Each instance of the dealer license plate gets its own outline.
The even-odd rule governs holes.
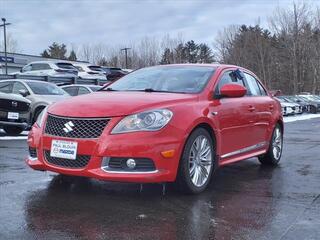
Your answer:
[[[77,142],[58,140],[52,140],[51,147],[50,156],[53,157],[68,159],[74,160],[76,159],[77,151],[77,147],[78,143]]]
[[[12,119],[16,120],[19,119],[19,113],[13,112],[8,112],[8,119]]]

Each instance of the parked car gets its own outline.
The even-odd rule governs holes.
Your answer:
[[[38,116],[45,107],[57,101],[65,99],[70,97],[66,92],[58,87],[54,84],[46,82],[34,80],[18,79],[12,80],[0,80],[0,92],[17,94],[21,95],[31,101],[31,112],[29,120],[30,124],[33,124],[36,120]]]
[[[302,108],[302,112],[310,112],[310,107],[311,105],[307,102],[303,100],[301,100],[297,97],[293,96],[284,96],[285,99],[291,102],[293,102],[299,104]]]
[[[112,81],[112,82],[119,79],[127,74],[128,73],[124,71],[120,68],[112,67],[106,67],[102,66],[101,68],[104,70],[107,77],[108,81]]]
[[[104,72],[100,66],[92,65],[93,64],[79,63],[75,63],[73,64],[74,66],[79,72],[78,71],[78,75],[80,78],[91,79],[97,79],[106,80],[106,76]]]
[[[60,87],[70,95],[72,96],[76,96],[90,93],[98,91],[100,88],[101,90],[101,86],[93,85],[88,85],[75,84],[71,85],[67,85],[63,86]]]
[[[295,104],[290,103],[281,98],[280,99],[278,95],[277,97],[274,98],[277,99],[280,103],[282,111],[282,115],[285,116],[294,115],[295,113],[295,106],[296,108]]]
[[[312,95],[299,95],[295,96],[298,97],[298,98],[307,102],[310,104],[310,111],[311,113],[315,113],[320,112],[320,100],[319,100]]]
[[[292,110],[293,108],[294,114],[301,114],[303,113],[303,109],[301,105],[293,101],[292,101],[284,96],[277,96],[277,98],[282,100],[287,103],[290,103],[291,105]]]
[[[78,71],[71,63],[59,60],[55,61],[53,60],[51,61],[40,61],[32,62],[26,65],[22,68],[20,72],[13,74],[27,75],[38,76],[42,76],[63,77],[77,77],[78,75]]]
[[[83,176],[112,181],[145,183],[154,182],[175,182],[180,190],[192,193],[202,192],[207,187],[216,168],[238,161],[257,156],[262,164],[277,165],[281,157],[283,142],[283,122],[280,103],[271,96],[255,75],[247,69],[231,65],[197,64],[178,65],[158,66],[140,69],[123,77],[102,90],[95,93],[75,97],[53,104],[43,111],[30,132],[28,141],[30,153],[25,162],[34,170],[46,170],[68,175]]]
[[[20,134],[21,132],[29,127],[30,109],[30,101],[23,97],[19,95],[4,93],[0,92],[0,127],[8,134]],[[1,86],[0,89],[1,92]]]

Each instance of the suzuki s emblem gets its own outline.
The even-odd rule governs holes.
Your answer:
[[[12,106],[13,107],[17,107],[18,105],[19,104],[15,101],[13,101],[11,102]]]
[[[74,127],[74,123],[73,125],[72,121],[70,121],[64,124],[65,128],[62,129],[67,133],[71,132],[72,130],[73,132],[73,128],[71,127]]]

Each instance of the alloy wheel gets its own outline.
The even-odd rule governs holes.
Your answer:
[[[282,142],[283,142],[281,130],[280,130],[278,126],[275,130],[272,143],[272,152],[275,159],[278,160],[280,159],[282,150]]]
[[[212,146],[210,146],[210,142],[206,136],[202,135],[201,135],[196,138],[192,144],[192,145],[189,156],[189,172],[192,183],[196,186],[199,187],[203,186],[208,180],[212,166]]]

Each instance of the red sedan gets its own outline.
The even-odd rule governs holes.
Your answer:
[[[176,182],[181,190],[191,193],[199,193],[206,188],[216,168],[231,163],[257,156],[262,164],[277,165],[281,157],[283,142],[283,121],[279,102],[272,97],[254,74],[248,70],[237,66],[225,65],[206,65],[188,64],[186,65],[167,65],[151,67],[138,70],[126,76],[97,92],[68,99],[54,104],[44,110],[30,132],[28,137],[29,155],[26,160],[27,164],[35,170],[47,170],[66,175],[82,176],[111,181],[146,183],[163,182]]]

